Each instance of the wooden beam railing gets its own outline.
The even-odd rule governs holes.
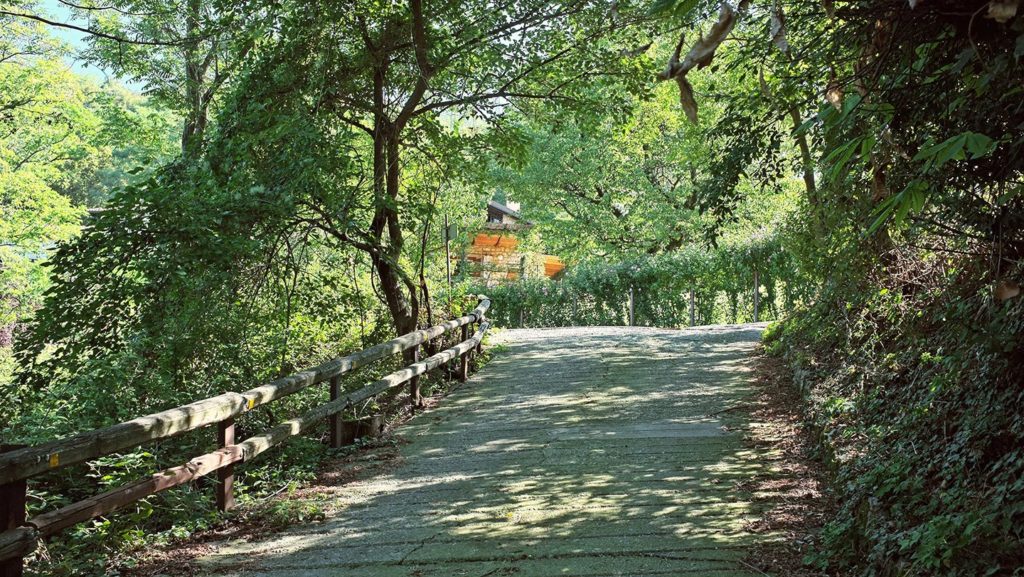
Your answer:
[[[34,550],[37,540],[164,490],[184,484],[218,471],[217,504],[222,511],[233,506],[232,486],[234,465],[251,458],[327,419],[331,427],[330,442],[336,444],[339,413],[388,390],[410,382],[410,402],[415,409],[420,403],[418,381],[422,374],[459,359],[459,380],[465,380],[469,356],[480,352],[482,340],[490,324],[484,319],[491,301],[481,295],[478,306],[467,315],[430,328],[412,332],[392,340],[240,393],[227,393],[122,423],[45,444],[21,448],[0,454],[0,499],[10,502],[20,494],[21,515],[11,513],[0,528],[0,572],[4,575],[20,575],[22,558]],[[80,463],[146,443],[172,437],[214,424],[218,425],[218,450],[189,460],[186,464],[161,471],[149,477],[26,520],[23,515],[25,480],[40,473]],[[284,422],[236,444],[234,438],[234,421],[236,417],[257,407],[323,382],[330,382],[330,400],[300,416]],[[413,348],[413,363],[351,393],[342,394],[339,385],[340,375]],[[461,341],[455,346],[422,360],[417,356],[419,346],[455,329],[461,329]],[[476,324],[476,332],[469,336],[469,326]]]

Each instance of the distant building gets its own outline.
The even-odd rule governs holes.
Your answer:
[[[533,225],[518,213],[519,204],[510,202],[506,204],[491,199],[487,207],[487,220],[472,237],[470,245],[465,249],[464,262],[469,276],[481,279],[484,285],[490,287],[524,278],[556,278],[565,270],[565,265],[558,256],[519,250],[519,239],[516,234],[529,230]]]

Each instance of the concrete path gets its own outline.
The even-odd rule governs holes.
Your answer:
[[[403,461],[392,473],[343,487],[344,508],[325,522],[291,529],[260,541],[230,543],[200,562],[205,571],[227,575],[393,577],[514,575],[518,576],[681,575],[728,577],[764,575],[742,560],[748,546],[773,536],[745,532],[745,523],[757,517],[756,499],[735,486],[753,474],[770,472],[774,455],[745,448],[741,441],[743,424],[732,410],[746,393],[751,370],[748,358],[764,325],[737,325],[679,331],[616,327],[506,331],[497,337],[503,349],[488,366],[432,410],[397,431],[411,442],[401,448]]]

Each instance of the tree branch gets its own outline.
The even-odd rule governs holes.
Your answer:
[[[54,21],[36,15],[0,10],[0,16],[7,16],[35,21],[51,26],[61,28],[73,30],[85,33],[93,36],[110,40],[120,43],[129,44],[155,46],[177,46],[182,44],[182,42],[166,42],[146,40],[131,39],[106,33],[99,31],[71,24]]]
[[[413,115],[427,90],[429,86],[429,79],[434,75],[434,70],[428,59],[428,40],[426,35],[424,19],[422,8],[422,0],[410,0],[410,7],[413,17],[412,33],[415,56],[419,70],[414,87],[407,99],[401,111],[397,116],[394,123],[396,131],[400,131]]]

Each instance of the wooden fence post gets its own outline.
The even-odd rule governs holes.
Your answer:
[[[694,291],[691,289],[689,293],[689,323],[690,327],[695,326],[695,300]]]
[[[411,378],[409,382],[410,406],[411,412],[415,412],[416,409],[422,407],[422,402],[420,394],[420,378],[418,375]],[[420,359],[419,348],[418,346],[413,348],[412,357],[412,364],[418,363]]]
[[[467,353],[462,354],[460,357],[459,380],[461,382],[466,382],[468,375],[468,350]],[[469,337],[468,329],[470,325],[466,324],[461,327],[461,342],[465,342]]]
[[[26,519],[26,502],[27,480],[21,479],[0,486],[0,532],[23,526]],[[0,562],[0,577],[22,577],[24,564],[22,556]],[[0,453],[16,450],[24,447],[26,445],[0,445]]]
[[[628,300],[628,305],[629,309],[628,311],[629,319],[628,317],[629,326],[635,326],[634,307],[634,290],[631,285],[629,289]]]
[[[340,411],[328,416],[329,432],[328,444],[330,448],[338,448],[342,446],[341,438],[343,430]],[[334,401],[340,396],[340,376],[335,376],[330,379],[329,393],[330,401]]]
[[[370,399],[384,392],[397,390],[411,380],[410,372],[445,369],[454,377],[454,356],[461,352],[461,377],[465,381],[473,348],[481,350],[479,341],[468,347],[470,326],[475,324],[483,330],[483,316],[491,301],[483,299],[470,316],[402,336],[344,357],[339,357],[305,371],[281,378],[244,393],[226,393],[65,439],[31,447],[0,446],[0,577],[21,577],[24,572],[24,558],[34,549],[37,539],[54,535],[75,524],[107,513],[169,488],[183,485],[216,473],[214,488],[217,508],[222,511],[234,509],[233,484],[233,466],[247,456],[252,457],[318,424],[339,408]],[[26,520],[27,479],[46,471],[77,464],[180,433],[214,425],[217,429],[218,449],[192,459],[186,464],[171,468],[55,510],[34,516],[29,525]],[[322,405],[238,444],[235,419],[245,411],[328,380],[331,384],[332,406]],[[455,326],[461,326],[462,346],[448,348],[439,358],[432,355],[412,371],[408,367],[394,372],[344,397],[340,393],[340,375],[397,353],[407,352],[416,359],[419,355],[418,346],[443,346]]]
[[[448,302],[449,312],[452,307],[452,283],[450,250],[451,232],[448,215],[444,214],[444,233],[445,255]]]
[[[219,469],[218,468],[217,475],[218,480],[216,488],[216,505],[219,511],[223,512],[232,509],[235,504],[233,493],[233,485],[234,477],[233,473],[234,465],[233,463]],[[218,444],[221,449],[235,444],[235,425],[234,418],[228,418],[218,423]]]
[[[754,274],[754,283],[753,306],[753,318],[754,322],[759,322],[759,302],[760,298],[759,293],[759,274],[757,269],[755,267]]]
[[[481,340],[477,343],[476,348],[476,354],[481,356],[482,352],[482,337]],[[482,322],[483,322],[483,318],[482,317],[477,319],[477,330],[479,330],[479,328]]]

